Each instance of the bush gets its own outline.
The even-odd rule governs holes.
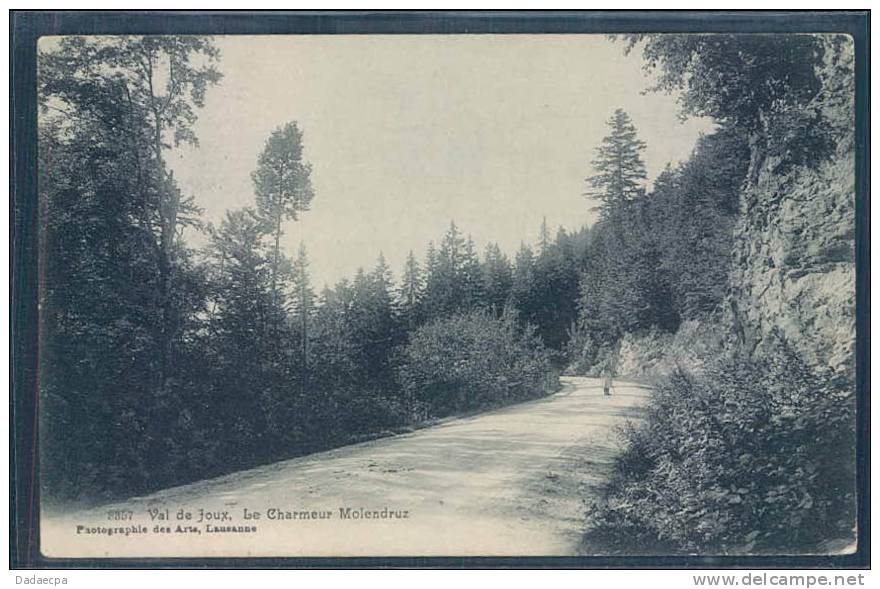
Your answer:
[[[594,532],[613,549],[700,552],[766,552],[815,550],[822,540],[853,537],[855,511],[855,409],[852,379],[809,368],[784,346],[761,361],[722,360],[698,377],[677,371],[656,389],[643,425],[625,429],[626,446],[602,500],[592,508]]]
[[[550,357],[531,326],[520,330],[514,319],[507,314],[499,320],[483,312],[470,312],[448,318],[440,319],[421,327],[413,333],[399,360],[398,375],[402,390],[410,398],[417,419],[432,416],[436,417],[504,404],[542,395],[558,386],[558,377],[552,369]]]

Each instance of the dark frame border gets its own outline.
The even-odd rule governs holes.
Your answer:
[[[870,11],[292,11],[11,11],[10,20],[10,531],[10,567],[70,569],[117,568],[517,568],[540,569],[584,568],[621,569],[812,568],[870,568],[870,250],[869,233],[870,69]],[[840,32],[854,37],[856,88],[856,359],[858,406],[857,420],[858,548],[855,554],[832,556],[516,557],[175,558],[49,559],[39,553],[39,498],[37,494],[36,393],[38,389],[37,350],[38,224],[36,194],[36,45],[39,36],[81,34],[503,34],[622,33],[627,32],[748,32],[767,33]]]

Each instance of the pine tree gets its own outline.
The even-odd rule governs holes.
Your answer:
[[[231,444],[252,449],[260,445],[267,431],[267,407],[265,401],[283,378],[278,347],[269,344],[264,336],[271,309],[271,254],[265,242],[267,236],[264,225],[253,209],[229,210],[219,228],[212,231],[208,254],[212,269],[212,314],[209,321],[212,375],[224,384],[213,393],[218,397],[217,420],[236,433],[228,440]]]
[[[398,335],[396,317],[390,292],[392,288],[392,276],[382,255],[374,268],[370,273],[359,267],[352,285],[352,296],[349,309],[347,325],[353,349],[351,359],[353,363],[355,381],[363,388],[385,387],[391,377],[390,364],[390,353],[396,344]]]
[[[292,289],[292,314],[299,331],[299,350],[301,361],[301,367],[303,374],[307,372],[309,364],[309,347],[310,335],[309,330],[311,317],[315,309],[315,296],[310,284],[310,278],[308,269],[309,263],[305,246],[301,241],[297,257],[293,264],[291,281]]]
[[[394,300],[392,294],[394,286],[393,276],[384,254],[380,252],[376,265],[370,277],[372,281],[374,297],[378,305],[389,313],[393,313],[395,309]]]
[[[435,243],[430,240],[426,249],[426,258],[425,265],[426,279],[432,278],[436,272],[437,268],[437,255]]]
[[[430,241],[427,247],[424,268],[424,287],[422,305],[422,312],[425,319],[432,319],[440,314],[441,297],[440,292],[440,276],[437,250],[434,242]]]
[[[457,290],[460,294],[459,310],[470,310],[485,306],[485,290],[480,262],[473,239],[468,234],[462,254],[461,264],[455,280]]]
[[[422,302],[423,296],[424,282],[421,269],[412,250],[410,250],[405,264],[398,296],[400,306],[401,314],[408,329],[414,328],[418,322],[419,308]]]
[[[547,224],[546,216],[543,216],[542,222],[540,230],[539,241],[540,253],[545,253],[550,245],[550,236]]]
[[[394,287],[393,276],[385,258],[381,252],[370,276],[372,291],[370,299],[371,313],[373,320],[371,327],[371,342],[370,349],[373,365],[377,370],[373,373],[384,382],[390,377],[389,362],[392,350],[398,341],[398,314],[392,294]]]
[[[326,287],[322,292],[314,318],[312,350],[312,362],[313,386],[318,385],[328,391],[334,391],[356,378],[355,360],[356,356],[356,344],[354,340],[351,326],[354,294],[352,286],[348,280],[342,279],[331,289]]]
[[[532,249],[526,244],[522,243],[515,259],[511,290],[511,301],[515,309],[519,312],[520,320],[525,323],[533,323],[535,310],[534,289],[534,277],[535,261]]]
[[[606,216],[644,194],[643,183],[647,176],[641,153],[645,147],[645,143],[638,139],[637,132],[628,114],[623,109],[617,109],[607,123],[611,130],[610,135],[606,136],[596,151],[596,158],[591,162],[596,173],[587,179],[590,189],[586,194],[600,202],[599,210]]]
[[[259,157],[257,168],[252,174],[257,200],[258,210],[274,237],[272,272],[272,298],[277,310],[280,306],[278,280],[280,264],[280,239],[283,232],[282,222],[286,220],[297,220],[299,213],[308,210],[314,195],[310,177],[311,173],[311,165],[303,160],[302,133],[296,122],[290,122],[272,131]]]
[[[440,303],[440,311],[448,315],[461,307],[462,294],[458,288],[458,282],[465,246],[465,241],[453,220],[451,221],[449,228],[443,239],[438,255],[437,280]]]
[[[509,297],[512,283],[512,269],[509,259],[501,250],[497,243],[491,243],[487,245],[484,257],[483,270],[484,289],[486,304],[490,311],[497,317],[501,315]]]
[[[531,297],[534,302],[534,309],[531,318],[545,344],[552,348],[561,349],[565,346],[572,323],[576,318],[576,301],[578,294],[578,281],[581,268],[575,258],[570,238],[561,227],[554,242],[550,240],[546,222],[542,226],[542,245],[541,250],[534,263],[532,290]]]

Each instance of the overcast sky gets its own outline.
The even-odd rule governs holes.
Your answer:
[[[452,218],[482,248],[487,241],[496,241],[510,254],[524,241],[535,242],[543,216],[550,226],[575,229],[594,220],[590,202],[582,195],[596,146],[607,133],[606,120],[617,106],[629,112],[648,147],[644,155],[651,180],[669,163],[688,157],[699,134],[711,128],[707,121],[679,122],[674,97],[641,93],[649,85],[639,55],[623,56],[622,45],[594,35],[423,35],[415,36],[217,36],[223,82],[211,89],[195,129],[201,148],[176,152],[170,159],[183,192],[194,195],[210,221],[219,222],[225,210],[255,203],[250,175],[269,132],[286,121],[297,120],[304,132],[305,158],[312,163],[315,195],[311,210],[285,227],[284,248],[292,256],[301,238],[308,248],[315,288],[353,274],[359,266],[371,267],[382,250],[397,275],[410,249],[421,258],[428,240],[439,240]]]

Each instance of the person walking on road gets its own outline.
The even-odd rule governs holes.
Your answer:
[[[605,366],[603,370],[603,388],[605,396],[611,396],[612,380],[612,370],[610,360]]]

